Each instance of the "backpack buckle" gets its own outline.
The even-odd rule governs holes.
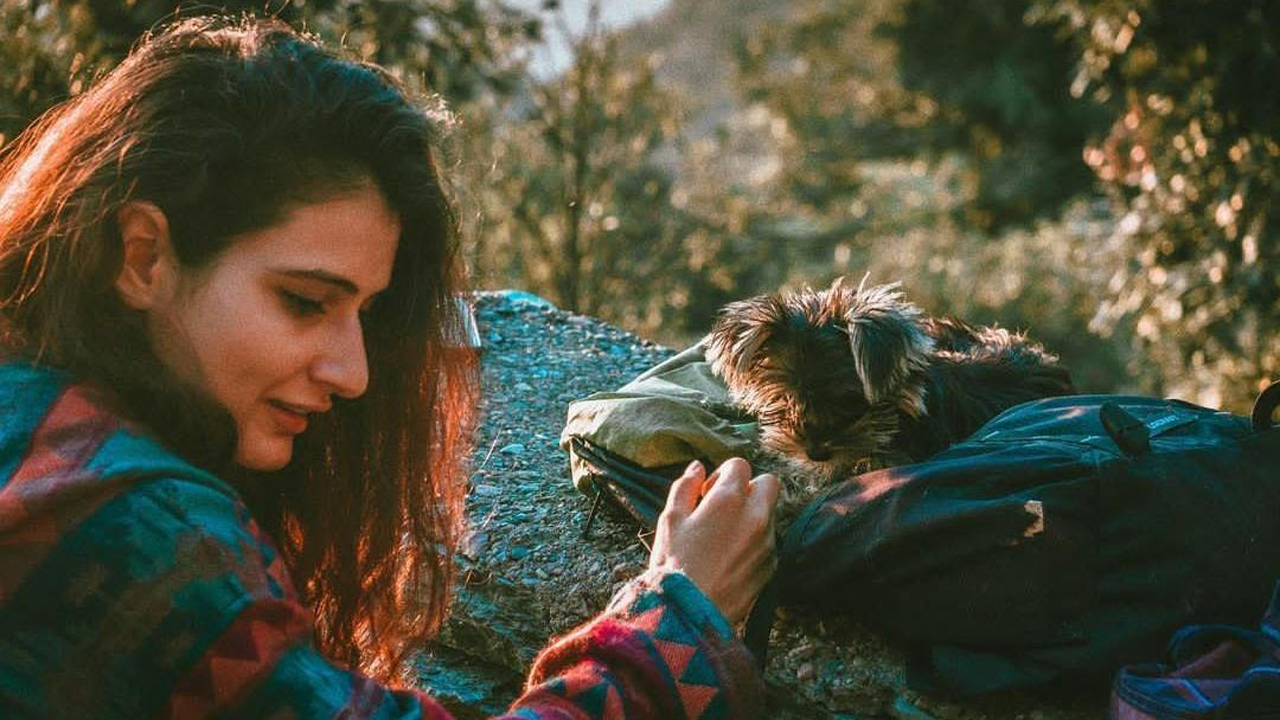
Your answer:
[[[1141,420],[1114,402],[1107,402],[1100,407],[1099,414],[1103,427],[1126,455],[1140,455],[1150,451],[1150,431]]]

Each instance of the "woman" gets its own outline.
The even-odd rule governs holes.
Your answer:
[[[459,336],[457,231],[430,149],[444,114],[415,108],[382,70],[337,57],[278,23],[197,18],[150,37],[95,87],[49,113],[6,150],[0,170],[0,324],[7,360],[0,370],[0,707],[5,717],[448,717],[427,695],[386,687],[403,676],[406,656],[440,628],[461,521],[461,469],[477,383],[473,358],[448,350]],[[604,614],[542,653],[513,718],[746,717],[760,709],[761,683],[731,627],[741,622],[772,567],[771,509],[778,487],[771,475],[751,479],[745,462],[730,461],[708,480],[696,464],[673,487],[647,572],[624,588]]]

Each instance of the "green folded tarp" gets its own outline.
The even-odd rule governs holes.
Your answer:
[[[576,448],[594,446],[644,469],[681,468],[695,458],[714,466],[733,456],[749,457],[755,450],[757,435],[755,422],[733,406],[724,383],[712,373],[704,354],[704,342],[700,342],[652,368],[615,391],[599,392],[570,404],[559,445],[569,453],[573,483],[580,492],[594,494],[596,480],[604,474],[596,456],[588,460]]]

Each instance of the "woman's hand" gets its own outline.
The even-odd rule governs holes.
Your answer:
[[[755,599],[776,568],[773,520],[779,485],[776,476],[766,474],[752,478],[750,465],[740,458],[732,458],[724,463],[708,478],[701,463],[695,461],[671,487],[665,508],[659,517],[649,567],[668,567],[683,571],[717,606],[733,626],[737,627],[745,620]]]

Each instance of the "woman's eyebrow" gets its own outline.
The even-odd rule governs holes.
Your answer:
[[[335,286],[347,294],[358,295],[361,289],[352,281],[342,276],[320,269],[273,269],[273,272],[284,276],[316,280]]]

